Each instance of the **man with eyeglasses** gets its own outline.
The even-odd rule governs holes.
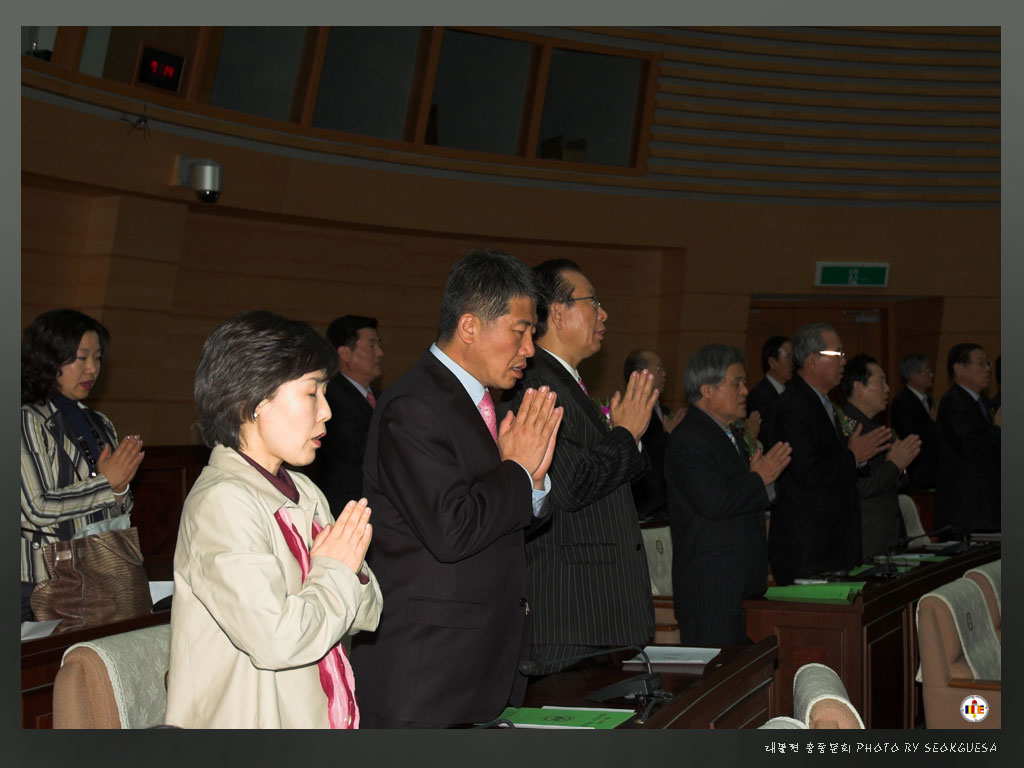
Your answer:
[[[951,347],[947,359],[947,371],[953,384],[938,405],[937,424],[939,443],[939,470],[936,487],[935,510],[935,526],[951,525],[963,532],[1001,531],[1000,511],[1001,409],[995,411],[983,391],[990,385],[991,365],[982,347],[975,343],[962,343]]]
[[[531,590],[533,658],[541,675],[570,664],[569,660],[605,647],[647,643],[654,634],[653,606],[647,561],[629,483],[650,467],[648,453],[640,443],[659,393],[648,370],[631,373],[623,395],[617,392],[611,399],[608,420],[589,395],[577,369],[580,363],[600,350],[608,316],[597,297],[593,286],[574,261],[559,259],[545,262],[533,268],[539,294],[534,355],[514,393],[512,406],[517,408],[527,388],[551,387],[564,412],[551,463],[550,524],[527,537],[526,554]]]
[[[778,500],[769,525],[769,557],[776,584],[788,585],[798,578],[815,578],[827,573],[844,572],[861,563],[861,522],[857,486],[858,468],[874,455],[889,447],[890,431],[884,426],[865,433],[861,424],[842,423],[827,393],[840,384],[845,366],[845,354],[836,328],[826,323],[816,322],[801,327],[792,338],[793,356],[797,372],[771,411],[769,432],[777,442],[788,442],[792,448],[791,463],[777,481]]]

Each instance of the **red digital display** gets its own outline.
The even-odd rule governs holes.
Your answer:
[[[143,46],[137,80],[138,83],[149,85],[176,92],[179,88],[184,58],[178,55],[159,50],[149,46]]]

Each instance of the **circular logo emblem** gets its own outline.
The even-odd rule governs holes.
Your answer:
[[[980,722],[986,718],[989,712],[989,707],[986,699],[979,695],[973,694],[966,697],[962,702],[960,706],[960,713],[964,720],[975,723]]]

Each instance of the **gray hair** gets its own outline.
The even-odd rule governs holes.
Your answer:
[[[728,368],[735,364],[745,364],[745,358],[742,352],[736,347],[720,344],[711,344],[700,347],[687,361],[684,373],[684,386],[687,399],[692,405],[702,399],[701,386],[706,385],[716,386],[725,378]]]
[[[908,382],[911,375],[915,373],[919,373],[928,362],[928,358],[924,355],[914,353],[906,356],[900,361],[898,372],[904,384]]]
[[[836,332],[833,326],[824,322],[813,322],[803,326],[794,333],[792,340],[792,344],[794,365],[798,368],[802,368],[805,360],[808,355],[822,350],[825,345],[821,335],[826,332]]]

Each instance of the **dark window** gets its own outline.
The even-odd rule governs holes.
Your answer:
[[[433,92],[426,142],[440,146],[506,154],[516,154],[533,47],[530,43],[457,31],[446,30],[443,37],[438,69]]]
[[[280,120],[288,120],[306,31],[306,27],[225,27],[209,104],[215,106]]]
[[[640,87],[646,62],[640,59],[567,50],[555,48],[552,53],[537,150],[537,157],[620,166],[630,166],[639,105]]]
[[[318,127],[402,141],[420,37],[420,27],[333,27],[329,36],[313,120],[313,124]]]

